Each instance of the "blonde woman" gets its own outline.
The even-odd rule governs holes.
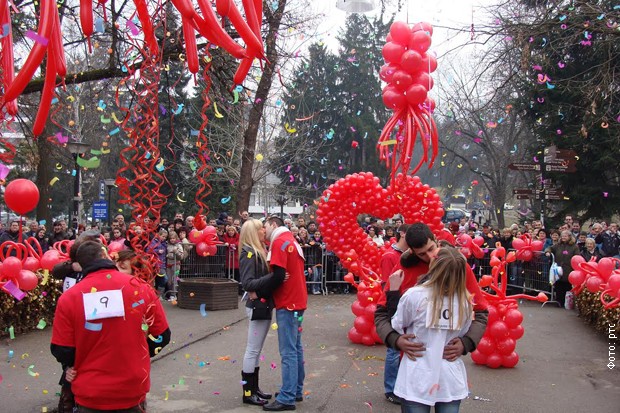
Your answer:
[[[473,309],[469,293],[466,287],[466,258],[455,248],[442,248],[431,263],[428,274],[422,279],[422,283],[405,292],[399,302],[397,311],[392,319],[392,327],[401,334],[415,334],[415,340],[425,343],[426,349],[424,356],[413,360],[405,356],[401,361],[393,393],[402,398],[402,413],[415,413],[430,412],[431,406],[435,406],[435,413],[458,413],[461,400],[468,396],[467,376],[465,366],[461,358],[451,361],[443,358],[444,347],[454,338],[463,336],[468,330],[471,324]]]
[[[249,319],[249,325],[247,345],[243,361],[242,373],[243,387],[243,403],[263,406],[273,395],[260,391],[259,386],[259,358],[267,334],[270,327],[273,308],[272,293],[279,285],[270,272],[266,257],[265,244],[265,230],[262,223],[255,219],[250,218],[242,225],[239,241],[240,250],[239,255],[239,268],[241,284],[247,295],[246,311]]]

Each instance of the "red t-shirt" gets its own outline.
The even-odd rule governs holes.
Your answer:
[[[428,274],[429,264],[421,261],[416,265],[412,267],[404,269],[400,266],[400,261],[392,271],[392,273],[399,269],[403,269],[404,274],[404,278],[399,290],[401,296],[410,288],[416,285],[421,276]],[[487,308],[488,304],[481,291],[475,276],[470,266],[466,265],[466,285],[467,289],[473,296],[474,310],[484,310]],[[386,306],[387,298],[385,292],[389,291],[389,279],[385,286],[384,291],[378,301],[378,305]]]
[[[93,409],[106,410],[125,409],[139,404],[146,396],[150,388],[150,359],[146,336],[150,334],[156,338],[168,328],[168,323],[162,306],[152,287],[132,276],[110,269],[103,269],[89,274],[79,283],[60,296],[56,309],[51,342],[56,345],[75,348],[75,368],[78,374],[72,384],[72,389],[77,403]],[[121,289],[125,316],[86,321],[83,294]]]
[[[304,261],[298,253],[296,246],[296,242],[292,234],[287,231],[278,236],[271,244],[270,249],[270,265],[284,268],[289,275],[288,280],[283,283],[273,294],[276,309],[301,310],[305,310],[307,306],[307,291],[304,273]]]
[[[393,272],[394,268],[399,264],[402,252],[396,250],[390,246],[388,251],[383,254],[380,261],[380,274],[382,283],[386,283]]]

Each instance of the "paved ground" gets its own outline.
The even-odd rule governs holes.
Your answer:
[[[493,370],[475,365],[466,357],[471,395],[462,405],[461,412],[618,412],[620,404],[620,365],[613,370],[607,369],[609,345],[607,338],[596,334],[578,318],[576,313],[548,306],[542,309],[538,304],[523,303],[525,334],[516,347],[522,359],[515,369]],[[247,324],[243,309],[209,312],[203,317],[199,311],[184,310],[165,303],[174,341],[153,362],[151,392],[148,399],[150,413],[179,412],[249,412],[261,409],[241,404],[240,365],[245,345]],[[306,395],[298,410],[309,412],[399,412],[399,408],[386,402],[383,396],[383,346],[369,347],[351,344],[345,336],[354,319],[349,308],[354,298],[353,294],[352,295],[311,296],[309,308],[304,318],[304,344],[306,348]],[[48,351],[51,329],[47,329],[1,342],[0,391],[3,404],[0,411],[9,413],[53,411],[57,403],[58,380],[60,368]],[[261,378],[263,390],[277,391],[280,373],[276,331],[271,331],[266,342]],[[8,358],[9,351],[13,351],[13,358]]]

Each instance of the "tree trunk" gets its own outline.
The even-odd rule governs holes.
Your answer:
[[[272,13],[269,7],[264,7],[266,19],[268,24],[268,32],[265,42],[266,56],[270,63],[264,63],[264,70],[258,85],[255,97],[250,110],[248,121],[248,126],[244,134],[243,150],[241,158],[241,165],[239,183],[237,194],[237,212],[239,213],[248,209],[251,192],[254,184],[253,174],[256,144],[259,126],[263,116],[264,105],[267,99],[272,83],[278,61],[278,57],[276,47],[276,39],[286,4],[286,0],[279,0],[277,9]]]
[[[52,227],[51,214],[48,201],[50,197],[50,188],[51,172],[53,169],[50,160],[50,156],[51,152],[47,140],[43,138],[47,134],[43,134],[36,140],[37,154],[39,161],[37,164],[36,181],[35,183],[39,190],[40,197],[36,209],[36,219],[39,221],[46,220],[46,229],[51,230]]]

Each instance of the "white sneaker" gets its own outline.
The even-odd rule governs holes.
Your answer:
[[[168,299],[167,301],[172,302],[172,301],[176,301],[177,299],[177,297],[173,295],[171,295]]]
[[[319,295],[322,293],[318,291],[315,291],[311,294],[315,295]]]

